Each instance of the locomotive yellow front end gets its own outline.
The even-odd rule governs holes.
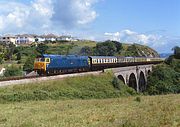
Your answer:
[[[49,58],[36,58],[35,62],[34,63],[34,71],[38,73],[39,75],[43,75],[46,74],[47,67],[46,69],[47,65],[48,62],[49,64]]]

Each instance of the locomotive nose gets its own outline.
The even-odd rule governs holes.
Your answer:
[[[46,70],[46,66],[45,62],[35,62],[34,65],[34,70],[44,70],[45,71]]]

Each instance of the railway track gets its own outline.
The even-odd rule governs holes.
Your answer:
[[[0,82],[8,81],[19,80],[25,79],[38,78],[40,76],[30,76],[24,77],[26,76],[22,77],[24,76],[15,76],[17,77],[12,77],[4,78],[0,79]]]
[[[64,79],[70,77],[84,76],[87,75],[98,75],[103,71],[95,71],[93,72],[85,72],[81,73],[65,74],[60,75],[46,76],[35,76],[21,77],[17,77],[5,78],[0,80],[0,87],[12,85],[21,85],[31,83],[40,82],[49,80]]]

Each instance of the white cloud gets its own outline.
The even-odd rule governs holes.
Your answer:
[[[4,26],[3,19],[3,17],[0,17],[0,30],[2,30]]]
[[[143,34],[139,33],[129,30],[123,30],[119,32],[109,33],[104,33],[105,38],[107,39],[114,40],[126,43],[136,43],[146,45],[151,47],[155,49],[160,52],[170,52],[171,49],[176,45],[180,45],[180,37],[171,37],[153,34]]]
[[[17,33],[21,32],[34,33],[41,33],[47,31],[54,32],[52,31],[60,32],[60,30],[70,28],[78,27],[88,24],[86,23],[90,23],[95,20],[97,16],[97,12],[93,9],[93,5],[99,0],[32,0],[31,2],[24,4],[26,3],[21,3],[9,1],[1,1],[0,4],[0,29],[2,33]]]
[[[120,32],[112,33],[105,32],[107,33],[103,34],[107,37],[107,39],[113,40],[120,41]]]
[[[32,3],[32,5],[33,9],[39,13],[39,14],[43,16],[47,16],[48,19],[48,17],[52,17],[52,16],[54,12],[53,13],[53,8],[52,1],[50,0],[36,0],[36,1]]]
[[[104,34],[106,38],[107,39],[119,41],[123,42],[132,43],[148,44],[151,42],[153,42],[157,40],[157,38],[158,40],[160,36],[156,35],[153,35],[149,34],[151,35],[140,34],[136,32],[129,30],[121,30],[123,31],[112,33],[106,33]]]
[[[52,19],[57,23],[59,23],[64,27],[69,29],[70,28],[71,28],[87,24],[88,23],[90,23],[95,20],[98,14],[97,13],[93,8],[93,5],[98,1],[96,0],[55,0],[54,3],[54,8],[55,14],[54,14]]]

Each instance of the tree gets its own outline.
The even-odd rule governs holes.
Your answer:
[[[117,51],[117,49],[114,43],[110,41],[105,41],[107,42],[99,43],[96,45],[96,52],[95,50],[96,54],[96,55],[105,56],[111,56],[115,55],[115,54]]]
[[[19,52],[15,55],[17,56],[16,60],[21,60],[21,53]]]
[[[35,42],[38,42],[40,40],[37,38],[35,38]]]
[[[22,74],[22,70],[20,68],[13,66],[6,68],[4,75],[6,77],[17,76],[21,76]]]
[[[28,57],[23,67],[23,70],[27,72],[29,72],[33,71],[34,67],[34,63],[35,57],[36,56],[32,55]]]
[[[121,52],[119,51],[123,49],[122,45],[123,44],[117,41],[110,41],[114,43],[117,49],[117,52]]]
[[[0,64],[2,64],[4,59],[4,55],[5,51],[4,50],[4,46],[1,45],[0,48]]]
[[[177,93],[180,93],[180,73],[177,72],[172,68],[166,65],[158,65],[160,66],[156,66],[153,70],[153,71],[148,78],[148,82],[146,83],[148,83],[147,92],[152,95],[159,94]]]
[[[0,64],[4,63],[3,62],[3,58],[4,60],[3,54],[0,54]]]
[[[87,46],[86,46],[82,48],[80,52],[81,55],[85,55],[89,56],[93,54],[93,49],[91,47]]]
[[[136,56],[136,57],[140,56],[138,52],[138,48],[137,48],[136,44],[134,44],[128,47],[126,52],[126,56]]]
[[[36,49],[36,51],[42,55],[42,54],[46,54],[45,53],[48,49],[49,47],[46,45],[42,43],[38,44],[38,45]]]
[[[15,45],[12,43],[10,43],[7,48],[7,50],[5,54],[5,58],[8,60],[11,60],[15,49]]]
[[[180,47],[176,46],[172,49],[174,50],[174,55],[176,59],[180,59]]]

